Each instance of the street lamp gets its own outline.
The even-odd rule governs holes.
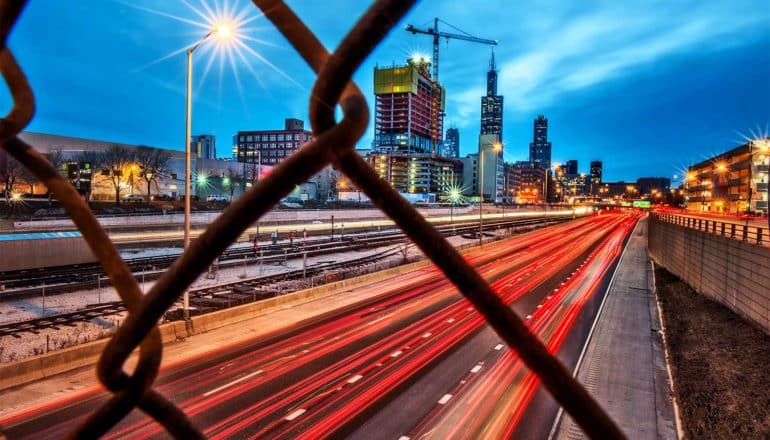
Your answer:
[[[453,224],[453,208],[455,204],[456,204],[460,197],[460,189],[454,187],[450,189],[448,194],[448,198],[451,202],[450,207],[450,224]]]
[[[483,231],[482,227],[483,219],[483,195],[484,197],[483,189],[484,185],[483,172],[483,161],[484,151],[483,146],[480,151],[479,158],[479,170],[480,168],[479,177],[480,196],[479,201],[479,245],[483,244],[482,243],[482,235]],[[491,143],[492,151],[496,153],[502,150],[502,145],[500,142],[496,142],[492,145]],[[495,180],[495,191],[496,189],[496,178]]]
[[[210,38],[214,37],[223,42],[233,39],[234,34],[233,30],[228,24],[220,23],[213,28],[202,38],[186,51],[187,57],[186,82],[186,103],[185,138],[185,195],[184,218],[184,237],[183,244],[186,251],[189,247],[190,243],[191,191],[191,125],[192,111],[191,107],[192,91],[192,55],[194,51]],[[189,323],[189,293],[186,288],[183,295],[183,308],[184,320]]]

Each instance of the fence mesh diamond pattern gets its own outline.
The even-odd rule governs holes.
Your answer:
[[[26,1],[0,0],[0,69],[13,98],[13,106],[0,125],[0,140],[3,148],[25,166],[55,194],[76,225],[108,275],[129,312],[125,322],[106,346],[96,367],[98,378],[112,395],[109,400],[69,433],[70,437],[96,437],[104,434],[135,408],[139,408],[158,422],[172,435],[179,438],[204,438],[203,434],[194,426],[184,412],[153,388],[162,357],[162,344],[156,324],[164,313],[204,270],[247,228],[276,204],[297,185],[330,164],[336,166],[406,233],[410,238],[446,275],[486,318],[488,322],[538,376],[549,391],[591,438],[623,438],[623,434],[587,392],[499,298],[449,243],[355,153],[355,145],[368,126],[369,112],[365,98],[351,79],[355,70],[391,29],[413,6],[415,0],[378,0],[361,17],[336,50],[330,54],[291,9],[280,0],[254,0],[255,4],[284,35],[318,75],[310,97],[310,117],[315,139],[275,167],[273,172],[236,200],[164,274],[147,294],[143,296],[131,272],[88,207],[75,190],[39,152],[15,136],[31,121],[35,107],[33,90],[6,44],[7,38],[25,5]],[[139,353],[137,366],[131,375],[122,369],[130,354],[137,349]],[[335,121],[334,110],[339,104],[345,114],[340,122]]]

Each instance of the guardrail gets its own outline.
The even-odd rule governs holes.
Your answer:
[[[654,213],[649,214],[658,220],[670,223],[687,228],[711,233],[715,235],[732,238],[760,245],[766,244],[770,244],[770,230],[768,227],[754,226],[747,223],[742,223],[738,220],[730,221],[725,219],[724,221],[686,216],[674,214],[660,213]]]

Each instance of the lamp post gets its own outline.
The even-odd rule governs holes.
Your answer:
[[[455,188],[451,188],[449,192],[448,197],[451,203],[450,206],[450,224],[454,225],[453,224],[453,208],[456,203],[459,199],[460,195],[460,193],[459,189]]]
[[[191,191],[191,149],[190,145],[191,137],[191,129],[192,107],[191,103],[192,95],[192,58],[193,52],[211,37],[215,35],[224,40],[230,39],[233,35],[232,29],[228,25],[220,24],[211,30],[202,38],[186,51],[187,58],[186,73],[186,101],[185,134],[185,186],[184,221],[184,238],[183,242],[185,251],[189,248],[190,243]],[[186,288],[183,294],[183,313],[185,322],[189,322],[189,292]]]
[[[479,203],[479,244],[481,247],[482,241],[483,225],[483,190],[484,186],[483,171],[483,164],[484,148],[480,149],[479,160],[479,170],[480,168],[479,177],[480,196]],[[492,144],[492,151],[496,153],[502,150],[502,144],[498,142]]]

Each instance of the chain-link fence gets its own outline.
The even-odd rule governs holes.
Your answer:
[[[33,92],[23,72],[6,45],[7,38],[26,2],[21,0],[0,0],[0,69],[13,98],[13,107],[0,125],[0,142],[5,150],[25,166],[57,196],[109,276],[130,314],[106,347],[97,365],[98,378],[113,396],[70,433],[71,437],[96,437],[104,434],[136,407],[158,421],[173,436],[183,438],[204,438],[181,410],[153,388],[162,356],[162,344],[156,324],[163,314],[210,264],[252,224],[275,205],[298,184],[306,180],[330,163],[338,168],[405,232],[409,237],[446,275],[486,318],[491,326],[538,376],[553,396],[591,438],[622,438],[623,434],[586,391],[498,297],[450,244],[415,209],[376,174],[354,150],[356,142],[365,132],[369,119],[369,111],[365,98],[350,78],[365,58],[413,5],[414,0],[379,0],[361,17],[336,50],[330,54],[291,9],[280,0],[254,0],[255,4],[284,35],[318,75],[310,97],[310,117],[315,139],[276,166],[268,177],[261,180],[232,204],[189,248],[166,272],[146,295],[142,294],[131,272],[92,213],[76,191],[39,152],[15,136],[31,121],[35,105]],[[122,368],[130,354],[137,349],[140,355],[133,375]],[[334,120],[336,105],[341,105],[344,116],[340,122]]]

